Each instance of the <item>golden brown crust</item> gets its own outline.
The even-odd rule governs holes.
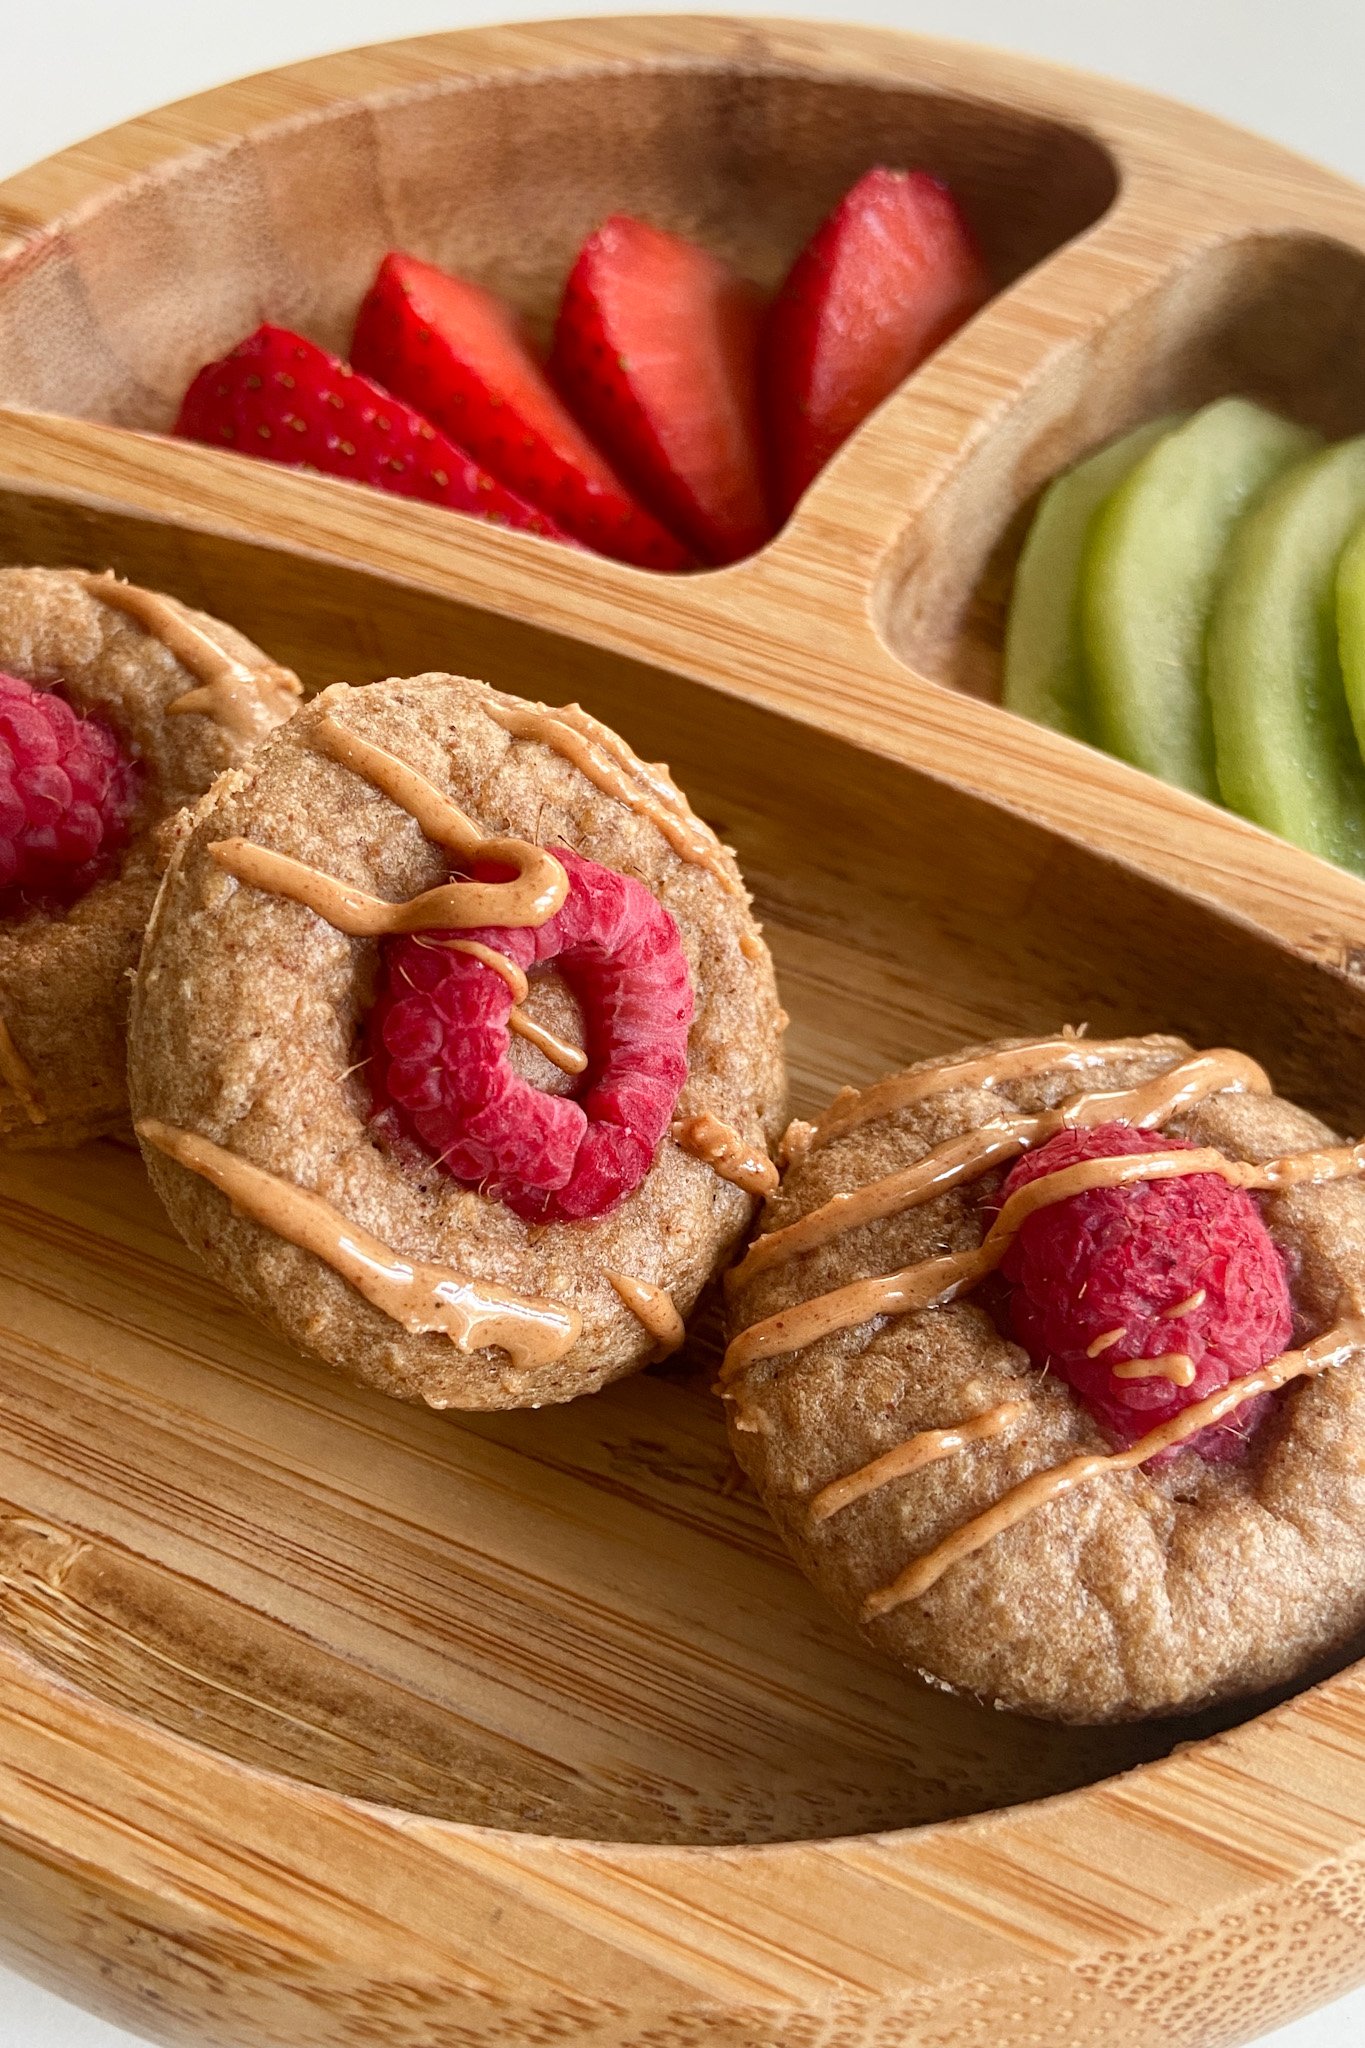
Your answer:
[[[1039,1510],[950,1569],[928,1592],[869,1625],[871,1641],[933,1682],[1033,1715],[1090,1723],[1178,1712],[1287,1683],[1343,1647],[1364,1625],[1365,1360],[1289,1389],[1256,1436],[1246,1465],[1210,1465],[1192,1455],[1159,1470],[1105,1475]],[[1109,1447],[1068,1388],[1040,1376],[972,1300],[862,1325],[746,1370],[728,1407],[733,1446],[801,1566],[841,1611],[856,1621],[866,1597],[1017,1482],[1078,1452]],[[1166,1069],[1189,1050],[1175,1039],[1150,1039],[1083,1080],[1059,1073],[992,1089],[945,1092],[818,1146],[790,1169],[764,1227],[784,1226],[837,1193],[908,1165],[935,1145],[1000,1116],[1049,1108],[1082,1086],[1130,1086]],[[981,1242],[980,1183],[849,1234],[747,1281],[731,1303],[732,1331],[852,1279]],[[1266,1222],[1291,1261],[1298,1341],[1319,1334],[1348,1312],[1365,1282],[1365,1188],[1353,1180],[1267,1197]],[[1003,1434],[889,1484],[815,1525],[808,1512],[809,1496],[920,1430],[949,1426],[1024,1394],[1029,1407]],[[1318,1120],[1278,1097],[1227,1094],[1176,1118],[1168,1128],[1239,1158],[1261,1160],[1331,1141]]]
[[[685,1315],[751,1219],[752,1199],[666,1139],[645,1181],[617,1211],[593,1224],[533,1226],[424,1162],[401,1161],[371,1133],[363,1074],[347,1075],[376,957],[373,942],[346,938],[298,904],[238,884],[207,856],[208,842],[236,834],[258,841],[394,901],[444,880],[446,863],[399,806],[309,743],[313,725],[329,714],[417,769],[486,830],[566,845],[644,881],[675,917],[691,967],[696,1005],[681,1112],[713,1110],[751,1140],[770,1141],[781,1128],[785,1089],[777,998],[770,961],[746,903],[543,742],[516,740],[482,710],[486,702],[512,702],[473,680],[429,676],[326,692],[261,749],[245,772],[222,781],[188,821],[159,896],[134,994],[130,1071],[135,1114],[191,1129],[320,1194],[403,1254],[453,1266],[465,1275],[566,1302],[583,1315],[582,1337],[556,1364],[518,1372],[497,1349],[463,1354],[443,1335],[406,1333],[319,1261],[231,1211],[215,1189],[153,1152],[147,1166],[177,1225],[226,1284],[295,1340],[364,1384],[437,1406],[492,1408],[564,1401],[647,1364],[654,1342],[606,1277],[612,1271],[667,1288]],[[545,1086],[571,1085],[521,1041],[512,1052]],[[540,1019],[569,1034],[576,1020],[549,982]]]
[[[133,835],[117,871],[59,916],[38,915],[0,926],[0,1016],[38,1088],[46,1117],[35,1125],[10,1087],[0,1088],[0,1143],[7,1147],[68,1146],[127,1124],[125,1029],[130,983],[161,870],[160,833],[167,817],[201,796],[219,773],[244,761],[248,746],[209,716],[193,713],[167,715],[169,705],[199,682],[158,640],[123,612],[91,595],[74,573],[32,568],[0,569],[0,669],[35,683],[60,683],[73,708],[103,716],[142,764],[143,778]],[[268,658],[239,632],[207,615],[189,611],[230,652],[254,667]]]

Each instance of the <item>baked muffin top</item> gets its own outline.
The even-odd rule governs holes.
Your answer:
[[[0,1015],[5,1071],[0,1089],[0,1142],[10,1145],[68,1145],[127,1124],[125,1031],[129,986],[162,867],[159,831],[165,819],[202,795],[219,773],[243,763],[256,739],[290,716],[298,700],[298,681],[234,628],[159,593],[86,571],[0,568],[0,674],[36,688],[40,711],[56,702],[108,742],[126,776],[126,805],[117,845],[71,900],[20,902],[0,917]],[[20,786],[57,751],[55,734],[38,732],[29,746],[39,761],[13,765]]]
[[[177,1224],[219,1275],[292,1337],[364,1383],[436,1406],[493,1407],[563,1401],[650,1361],[748,1224],[784,1103],[781,1023],[771,967],[734,862],[666,775],[576,709],[552,713],[464,678],[432,675],[324,693],[187,818],[153,917],[134,999],[130,1078],[149,1168]],[[475,920],[538,929],[499,906],[570,870],[659,927],[639,959],[677,948],[692,1008],[671,1117],[629,1191],[596,1217],[515,1206],[499,1120],[511,1105],[551,1133],[592,1122],[598,1051],[570,985],[512,934],[473,933],[499,961],[462,962],[490,994],[470,1029],[495,1039],[495,1089],[453,1124],[462,1146],[472,1129],[503,1178],[454,1177],[467,1163],[432,1151],[427,1078],[462,1053],[463,1040],[440,1037],[447,991],[432,955],[338,928],[331,898],[318,911],[250,868],[260,849],[389,908],[450,887],[451,855],[431,838],[445,812],[456,807],[480,841],[462,867],[494,892]],[[165,1131],[187,1134],[322,1202],[392,1255],[442,1272],[440,1316],[358,1285],[274,1208],[245,1214]],[[531,1039],[507,1035],[509,966],[530,982],[516,1009],[589,1068],[566,1076]],[[404,943],[465,946],[442,908]],[[473,1323],[447,1313],[460,1282],[480,1290]],[[486,1314],[488,1289],[507,1315],[500,1340]],[[438,1023],[419,1010],[429,980]],[[381,1040],[365,1037],[386,1002]]]
[[[1241,1054],[1198,1055],[1176,1038],[1152,1037],[1100,1044],[1069,1036],[1055,1041],[1008,1041],[928,1063],[834,1106],[792,1163],[731,1289],[732,1343],[723,1377],[734,1447],[804,1569],[883,1649],[933,1682],[1035,1715],[1094,1722],[1182,1711],[1289,1681],[1340,1649],[1365,1622],[1359,1559],[1365,1532],[1365,1374],[1352,1362],[1364,1340],[1365,1193],[1358,1150],[1333,1150],[1316,1185],[1264,1164],[1338,1147],[1325,1125],[1280,1097]],[[1166,1158],[1183,1141],[1205,1151],[1170,1188],[1222,1179],[1194,1169],[1218,1157],[1234,1177],[1282,1183],[1257,1196],[1287,1302],[1286,1357],[1253,1407],[1258,1377],[1231,1378],[1199,1336],[1204,1296],[1224,1288],[1224,1265],[1194,1290],[1174,1263],[1148,1308],[1175,1336],[1134,1345],[1134,1332],[1099,1329],[1077,1356],[1113,1370],[1105,1391],[1160,1404],[1149,1435],[1139,1418],[1121,1459],[1109,1409],[1088,1407],[1047,1357],[1035,1361],[1010,1335],[1009,1285],[995,1273],[1003,1176],[1022,1147],[1000,1135],[1030,1118],[1035,1144],[1071,1123],[1145,1118],[1161,1139],[1133,1130],[1115,1152]],[[1121,1091],[1122,1099],[1075,1108],[1083,1092]],[[1242,1412],[1246,1442],[1219,1443]],[[1125,1257],[1127,1238],[1104,1241],[1105,1257]]]

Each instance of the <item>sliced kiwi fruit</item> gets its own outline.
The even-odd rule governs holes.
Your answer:
[[[1152,446],[1100,506],[1090,526],[1082,568],[1080,610],[1095,739],[1110,752],[1171,784],[1213,800],[1218,794],[1212,717],[1205,682],[1205,641],[1217,583],[1231,534],[1241,516],[1274,479],[1320,446],[1319,437],[1242,398],[1229,397],[1203,408]]]
[[[1054,480],[1043,494],[1028,533],[1016,572],[1006,635],[1002,697],[1007,708],[1054,729],[1086,740],[1095,737],[1089,707],[1079,604],[1082,564],[1091,523],[1101,506],[1135,466],[1180,419],[1174,416],[1145,424],[1104,447]]]
[[[1365,771],[1348,710],[1339,651],[1337,609],[1338,571],[1347,542],[1365,520],[1365,441],[1365,435],[1329,448],[1293,466],[1265,491],[1233,530],[1209,625],[1206,672],[1213,719],[1219,788],[1227,805],[1301,847],[1359,873],[1365,873]]]

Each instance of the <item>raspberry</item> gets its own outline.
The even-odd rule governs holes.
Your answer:
[[[1251,1195],[1211,1173],[1088,1191],[1043,1208],[1027,1218],[1001,1264],[1010,1332],[1040,1369],[1045,1367],[1065,1378],[1116,1445],[1124,1446],[1287,1348],[1292,1332],[1292,1307],[1284,1263]],[[1189,1148],[1188,1140],[1111,1123],[1088,1130],[1065,1131],[1014,1165],[1000,1199],[1041,1176],[1096,1157]],[[1262,1396],[1189,1442],[1208,1460],[1237,1455],[1269,1404]],[[1197,1370],[1190,1386],[1176,1385],[1164,1377],[1116,1378],[1116,1364],[1184,1353]],[[1116,1329],[1124,1334],[1091,1356],[1089,1346]],[[1174,1318],[1162,1313],[1188,1304],[1188,1311]]]
[[[114,733],[96,717],[78,713],[56,692],[0,671],[0,916],[12,918],[32,910],[59,910],[73,903],[107,872],[129,836],[140,776],[137,764],[127,757]]]
[[[426,1150],[455,1180],[474,1185],[531,1222],[591,1220],[619,1205],[642,1181],[669,1124],[687,1069],[687,1035],[694,1007],[688,967],[673,918],[642,884],[568,850],[555,848],[571,884],[561,909],[541,927],[399,937],[381,944],[378,991],[363,1030],[376,1113]],[[503,977],[475,956],[440,946],[442,936],[482,941],[527,971],[553,962],[581,1006],[588,1066],[571,1095],[549,1095],[515,1072],[507,1060],[512,993]]]

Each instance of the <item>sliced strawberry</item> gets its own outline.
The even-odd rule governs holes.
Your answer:
[[[537,362],[522,324],[512,309],[489,291],[396,251],[386,256],[360,309],[352,347],[353,365],[417,408],[495,476],[589,546],[626,562],[666,571],[687,568],[692,559],[682,545],[630,494],[566,409]]]
[[[798,256],[768,313],[763,345],[763,385],[770,456],[779,512],[784,518],[809,483],[852,432],[924,358],[984,302],[990,282],[973,237],[948,187],[926,172],[873,168],[852,187]]]
[[[507,526],[565,541],[571,538],[549,518],[504,487],[417,412],[315,344],[286,329],[264,324],[222,359],[203,367],[187,390],[174,430],[175,434],[296,467],[306,467],[461,511]]]
[[[757,356],[761,322],[758,293],[721,260],[691,243],[627,216],[612,216],[584,243],[567,283],[555,338],[551,372],[568,402],[631,486],[707,563],[727,563],[760,547],[773,532],[763,479],[757,396]]]

